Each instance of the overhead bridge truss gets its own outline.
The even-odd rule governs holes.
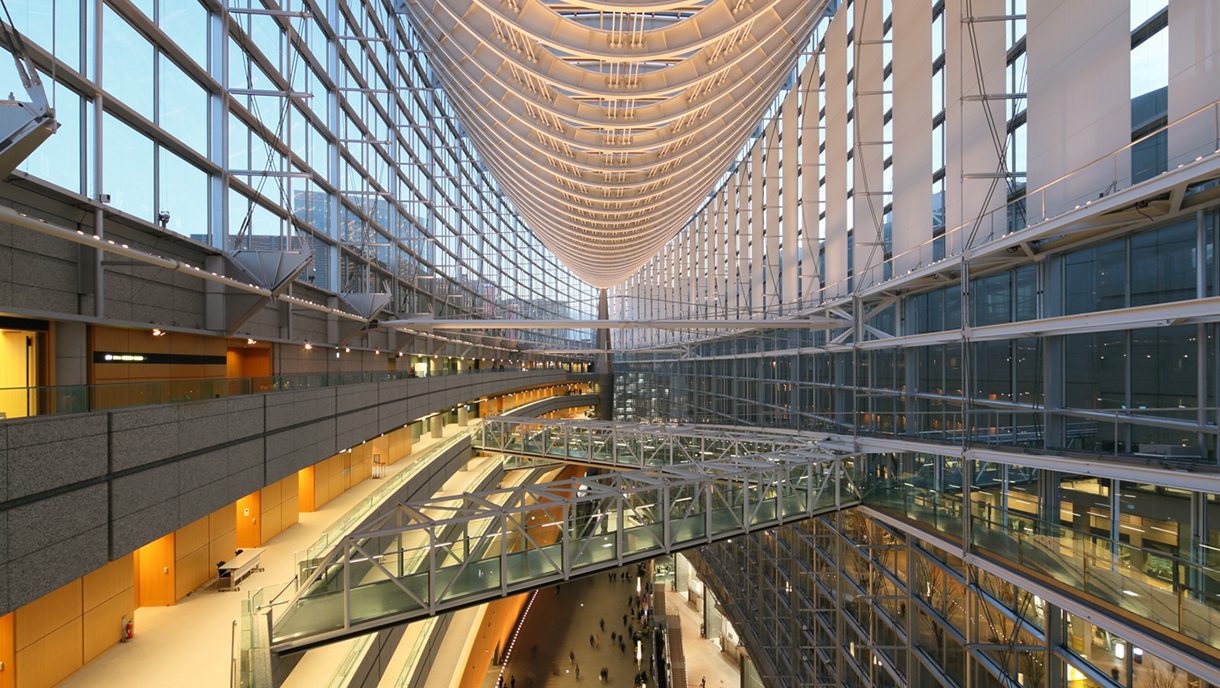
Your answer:
[[[621,432],[620,457],[636,456],[641,463],[666,462],[653,467],[414,502],[399,505],[369,527],[343,538],[321,560],[307,563],[305,580],[293,598],[275,613],[270,632],[270,648],[277,653],[293,652],[605,570],[803,519],[859,503],[854,475],[854,458],[804,443],[781,444],[751,456],[729,456],[728,446],[749,450],[753,446],[743,439],[725,438],[714,447],[698,443],[716,459],[695,460],[690,441],[656,440],[672,449],[664,458],[656,452],[631,454],[630,441]]]
[[[737,430],[704,426],[663,425],[585,420],[517,418],[500,416],[483,419],[472,437],[472,445],[485,451],[547,458],[553,460],[601,465],[622,469],[647,469],[728,458],[764,455],[790,455],[800,452],[847,453],[853,451],[850,438],[819,440],[809,436],[756,430]]]

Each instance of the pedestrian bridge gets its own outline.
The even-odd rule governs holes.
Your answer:
[[[676,432],[674,428],[610,423],[547,423],[543,421],[486,419],[476,435],[488,451],[511,451],[526,459],[571,460],[630,468],[599,475],[402,504],[367,528],[346,537],[302,574],[304,578],[294,597],[271,612],[267,642],[273,653],[288,653],[550,585],[713,542],[807,518],[859,503],[854,474],[854,458],[796,438],[751,440],[752,433]]]
[[[523,418],[497,416],[484,419],[472,434],[472,445],[486,451],[627,469],[642,469],[734,457],[796,453],[809,451],[847,453],[853,451],[851,443],[827,437],[821,440],[797,434],[767,429],[748,430],[719,426],[681,425],[661,425],[607,421]]]

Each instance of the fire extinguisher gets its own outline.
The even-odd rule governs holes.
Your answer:
[[[121,628],[121,642],[130,642],[134,637],[134,622],[132,618],[126,615],[122,617]]]

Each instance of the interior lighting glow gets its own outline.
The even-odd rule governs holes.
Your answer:
[[[103,357],[106,361],[125,362],[142,362],[146,359],[143,355],[131,354],[107,354]]]
[[[152,331],[152,336],[157,337],[163,336],[167,333],[159,329],[154,328]]]

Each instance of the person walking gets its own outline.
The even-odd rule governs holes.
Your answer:
[[[579,664],[575,664],[575,677],[578,681],[580,678],[580,669]]]
[[[570,650],[569,655],[570,664],[574,664],[575,662],[575,658],[574,651]]]
[[[604,618],[600,619],[599,620],[599,626],[603,632],[605,627]]]
[[[510,688],[515,688],[515,676],[510,676]]]
[[[590,646],[591,648],[594,647],[594,636],[592,633],[589,638]]]

